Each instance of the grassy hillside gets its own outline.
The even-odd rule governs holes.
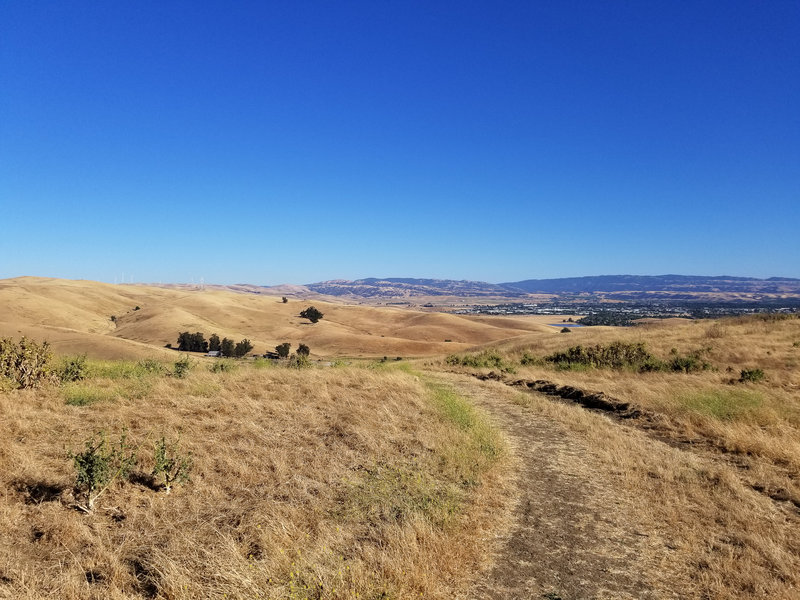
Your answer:
[[[180,379],[151,363],[91,362],[89,379],[66,385],[0,392],[0,412],[3,416],[0,461],[0,597],[81,599],[86,598],[447,598],[464,589],[486,563],[488,548],[480,539],[496,528],[508,499],[502,491],[503,442],[463,400],[441,385],[431,385],[402,370],[353,368],[294,370],[242,362],[236,372],[213,373],[199,366]],[[89,513],[75,508],[87,503],[68,452],[79,453],[103,430],[113,444],[124,433],[139,459],[130,474],[116,479]],[[178,444],[175,455],[190,459],[189,481],[177,484],[169,494],[153,476],[154,446],[163,437]]]
[[[506,319],[497,323],[463,316],[416,312],[402,309],[359,307],[313,301],[326,316],[314,325],[297,315],[308,303],[293,300],[285,304],[277,297],[216,290],[192,290],[25,277],[0,281],[0,336],[26,336],[38,339],[48,339],[59,352],[84,352],[100,358],[139,358],[153,354],[150,347],[161,348],[167,343],[175,343],[179,331],[202,331],[207,337],[212,333],[238,340],[246,337],[254,343],[254,352],[263,352],[282,342],[307,343],[315,356],[420,356],[440,354],[481,344],[492,343],[535,331],[552,333],[549,328],[525,319]]]

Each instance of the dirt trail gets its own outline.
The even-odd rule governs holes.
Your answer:
[[[566,430],[556,422],[528,411],[489,387],[464,377],[446,376],[447,381],[491,415],[496,424],[507,434],[518,468],[516,485],[518,498],[513,511],[511,528],[499,543],[493,570],[474,587],[469,596],[470,600],[583,599],[663,598],[673,596],[654,591],[643,573],[647,570],[638,564],[643,536],[627,518],[626,506],[632,501],[623,497],[590,454],[585,441],[578,434]]]

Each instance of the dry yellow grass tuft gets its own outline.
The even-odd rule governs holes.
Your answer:
[[[449,598],[464,588],[488,559],[480,537],[494,530],[509,499],[503,494],[503,442],[472,408],[446,388],[397,369],[334,368],[328,369],[241,368],[231,373],[212,373],[197,367],[183,379],[95,363],[96,377],[64,387],[0,392],[0,597],[27,598],[354,598]],[[125,427],[133,444],[141,443],[141,461],[131,480],[113,484],[90,515],[73,509],[74,472],[66,453],[83,449],[83,442],[102,429],[114,439]],[[150,481],[153,443],[162,436],[180,440],[180,451],[192,454],[191,481],[166,494]]]

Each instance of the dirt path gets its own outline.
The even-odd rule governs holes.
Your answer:
[[[513,525],[499,544],[494,569],[471,591],[470,600],[581,599],[663,598],[665,594],[654,592],[637,564],[643,537],[627,519],[625,507],[631,500],[622,497],[602,468],[592,458],[579,434],[568,431],[554,421],[538,415],[511,401],[508,394],[466,377],[446,376],[448,382],[486,411],[507,436],[518,467],[517,500],[512,517]]]

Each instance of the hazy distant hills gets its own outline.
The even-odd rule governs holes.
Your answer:
[[[757,293],[769,294],[796,293],[800,292],[800,279],[778,278],[761,279],[745,277],[721,276],[696,276],[674,275],[644,276],[630,275],[606,275],[569,278],[530,280],[500,284],[505,287],[530,293],[587,293],[633,291],[644,292],[696,292]]]
[[[504,284],[493,284],[475,281],[404,278],[368,278],[351,281],[347,280],[334,280],[308,284],[304,287],[316,293],[333,296],[348,296],[364,298],[387,297],[435,296],[482,297],[523,297],[529,293],[521,289],[513,289]]]
[[[612,275],[549,279],[534,279],[496,284],[475,281],[405,278],[370,278],[355,280],[334,280],[308,284],[304,287],[315,293],[333,296],[344,296],[364,298],[430,296],[481,297],[519,298],[531,294],[616,294],[620,292],[650,294],[657,292],[669,294],[744,294],[793,295],[800,294],[800,279],[772,277],[768,279],[728,276],[691,276],[670,274],[654,276],[622,275]]]

